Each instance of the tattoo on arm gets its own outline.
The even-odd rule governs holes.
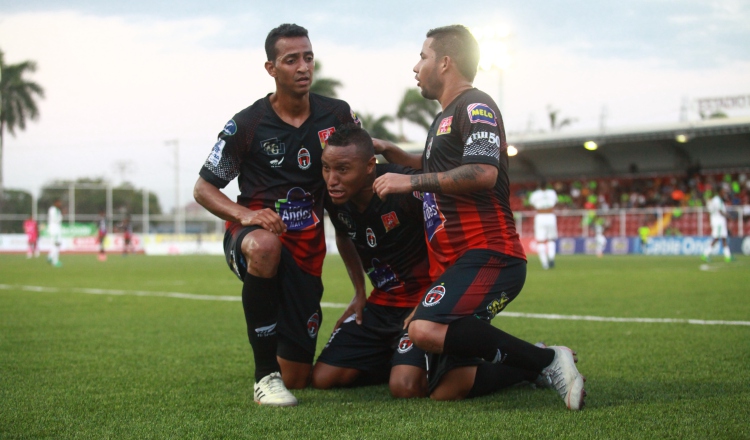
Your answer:
[[[447,173],[451,178],[454,183],[459,183],[467,181],[476,181],[479,174],[483,174],[484,170],[480,166],[476,165],[469,165],[456,168],[452,170]]]
[[[423,191],[428,192],[440,192],[441,190],[440,184],[438,178],[437,173],[426,173],[428,174],[411,175],[411,185],[413,190]]]

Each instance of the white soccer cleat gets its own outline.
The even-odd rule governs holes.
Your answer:
[[[298,402],[294,395],[291,394],[285,386],[279,372],[275,372],[266,376],[254,385],[254,401],[261,405],[282,407],[289,406],[296,406]]]
[[[567,347],[561,346],[552,346],[548,348],[555,350],[555,356],[551,364],[541,371],[542,376],[546,377],[547,381],[551,387],[556,389],[565,402],[569,410],[579,410],[583,408],[586,394],[584,387],[584,378],[578,371],[575,365],[576,361],[573,351]]]

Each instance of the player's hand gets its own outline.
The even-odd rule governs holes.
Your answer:
[[[334,333],[338,329],[343,322],[353,315],[355,315],[356,324],[361,325],[362,323],[362,318],[363,310],[365,306],[366,302],[366,298],[362,295],[355,295],[347,308],[342,315],[336,323],[333,329]]]
[[[240,223],[244,226],[250,226],[257,225],[279,236],[286,232],[287,228],[283,221],[277,213],[269,208],[255,211],[251,211],[241,219]]]
[[[381,140],[382,139],[373,138],[372,141],[373,141],[374,151],[375,154],[380,154],[382,155],[385,151],[387,147],[387,141]]]
[[[412,191],[411,180],[411,176],[402,174],[390,173],[386,173],[375,180],[373,184],[373,190],[381,200],[384,200],[388,194],[408,193]]]
[[[416,306],[409,315],[405,318],[403,326],[403,329],[408,329],[409,324],[413,318],[416,310]]]

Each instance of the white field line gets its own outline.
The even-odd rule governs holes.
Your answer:
[[[20,290],[30,292],[61,293],[65,292],[104,295],[119,295],[163,297],[198,300],[219,301],[230,301],[241,302],[241,296],[224,296],[204,295],[176,292],[115,290],[87,288],[60,288],[36,286],[28,286],[0,284],[0,290]],[[662,318],[627,318],[575,315],[523,313],[503,311],[501,317],[583,321],[633,323],[659,323],[705,325],[721,325],[750,326],[750,321],[734,321]],[[339,309],[346,308],[349,304],[321,302],[321,308],[335,308]]]

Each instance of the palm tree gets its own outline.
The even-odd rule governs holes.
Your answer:
[[[550,122],[550,127],[552,131],[560,131],[564,127],[572,124],[578,120],[575,118],[570,118],[558,119],[561,110],[555,109],[550,105],[547,105],[547,109]]]
[[[27,72],[32,73],[36,71],[36,63],[32,61],[25,61],[17,64],[5,65],[3,51],[0,49],[0,189],[3,189],[3,145],[5,129],[15,136],[15,128],[26,129],[26,118],[34,120],[38,118],[39,114],[34,95],[44,98],[44,89],[35,82],[26,80],[24,76]]]
[[[399,138],[387,128],[385,124],[394,120],[393,116],[386,115],[379,117],[369,114],[358,114],[362,126],[372,137],[389,141],[394,142],[398,141]]]
[[[333,98],[337,98],[337,93],[336,89],[343,85],[339,80],[331,78],[319,77],[322,67],[322,63],[316,59],[315,63],[313,77],[313,81],[310,88],[310,92]]]
[[[401,140],[405,140],[403,132],[403,119],[416,124],[428,130],[434,118],[440,110],[440,106],[438,102],[433,100],[428,100],[424,98],[418,88],[407,89],[399,105],[396,117],[399,122],[399,135]]]

